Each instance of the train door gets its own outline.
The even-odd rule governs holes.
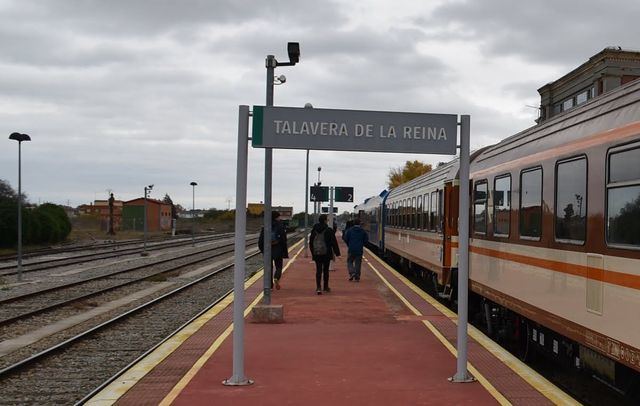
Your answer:
[[[442,227],[443,241],[443,260],[442,264],[443,268],[443,284],[447,286],[450,282],[450,270],[452,266],[453,246],[454,244],[453,237],[457,236],[457,225],[458,203],[456,197],[456,189],[452,183],[446,183],[444,190],[443,215]]]

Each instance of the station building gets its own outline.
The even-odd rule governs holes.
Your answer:
[[[172,212],[171,205],[156,199],[147,198],[147,230],[151,232],[164,231],[170,231],[172,222]],[[144,231],[144,198],[138,198],[124,202],[122,213],[122,229],[127,230],[140,231]]]
[[[603,50],[575,69],[558,79],[545,85],[538,89],[541,98],[540,107],[540,116],[536,122],[540,123],[584,103],[597,96],[603,94],[640,77],[640,52],[622,49],[618,47],[608,47]]]

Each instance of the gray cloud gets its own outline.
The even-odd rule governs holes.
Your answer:
[[[632,46],[639,34],[634,20],[638,6],[626,1],[611,10],[595,1],[514,5],[496,0],[481,2],[443,2],[432,15],[419,9],[402,16],[388,14],[374,2],[360,5],[336,1],[321,1],[311,5],[289,0],[271,2],[203,1],[13,1],[0,4],[0,135],[18,131],[32,134],[33,141],[23,146],[24,187],[31,198],[58,202],[85,203],[111,188],[123,200],[140,196],[144,185],[155,182],[154,197],[169,193],[176,202],[189,206],[191,198],[190,180],[198,181],[197,203],[205,207],[226,207],[228,197],[234,198],[238,104],[265,104],[265,56],[270,53],[285,62],[287,41],[300,41],[302,54],[300,65],[276,69],[289,80],[274,90],[277,105],[300,106],[309,101],[319,108],[334,108],[472,114],[472,147],[494,143],[533,124],[534,113],[524,105],[537,103],[537,88],[556,77],[548,74],[539,81],[513,70],[494,84],[474,73],[496,58],[508,57],[516,63],[532,63],[561,73],[578,65],[608,44]],[[381,192],[389,170],[413,158],[435,163],[450,157],[389,154],[315,152],[311,152],[311,180],[318,165],[323,166],[322,178],[329,184],[355,186],[358,200]],[[274,202],[294,205],[298,211],[303,208],[305,155],[303,151],[276,151],[274,161]],[[262,201],[263,150],[250,150],[249,201]],[[5,139],[0,146],[0,177],[17,184],[17,146]],[[462,45],[481,50],[480,58],[470,55],[467,64],[452,63],[442,49]],[[470,88],[492,100],[512,100],[508,111],[479,97],[470,97]]]

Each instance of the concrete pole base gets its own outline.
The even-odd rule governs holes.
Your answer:
[[[226,386],[245,386],[253,384],[254,382],[253,380],[245,378],[239,379],[235,379],[232,377],[230,378],[222,381],[222,384]]]
[[[252,308],[251,315],[251,322],[256,323],[264,323],[273,324],[284,323],[284,310],[282,304],[258,304]]]
[[[456,375],[447,379],[451,382],[454,383],[469,383],[477,381],[474,377],[469,374],[468,374],[460,378]]]

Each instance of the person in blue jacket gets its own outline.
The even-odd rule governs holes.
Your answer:
[[[349,228],[343,236],[343,239],[348,247],[348,253],[347,262],[349,274],[349,281],[354,281],[359,282],[361,274],[361,265],[363,254],[364,245],[368,242],[368,236],[365,230],[360,225],[360,220],[356,218],[353,222],[353,226]]]

